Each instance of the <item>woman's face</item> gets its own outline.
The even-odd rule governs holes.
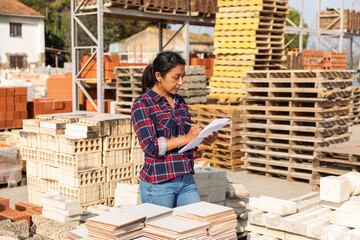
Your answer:
[[[163,89],[166,93],[172,94],[176,94],[179,89],[183,84],[183,79],[185,72],[185,66],[181,64],[178,64],[177,66],[172,69],[163,77],[157,71],[155,75],[158,81],[159,87]]]

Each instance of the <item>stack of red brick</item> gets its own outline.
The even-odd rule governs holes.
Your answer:
[[[345,53],[325,52],[324,53],[324,58],[323,65],[323,69],[330,70],[345,70],[347,65],[346,58],[347,58],[347,54]]]
[[[30,227],[32,223],[31,218],[34,214],[38,215],[42,215],[42,207],[28,202],[19,202],[15,204],[15,209],[11,209],[10,207],[10,203],[9,198],[0,197],[0,216],[1,220],[8,219],[9,219],[13,222],[19,221],[24,219],[28,222],[28,226]]]
[[[57,100],[50,98],[37,98],[39,99],[34,99],[33,98],[31,102],[28,102],[28,106],[29,118],[34,118],[38,115],[40,114],[44,114],[63,113],[72,112],[72,101],[70,100]]]
[[[313,70],[318,69],[322,69],[323,51],[319,50],[312,50],[304,49],[302,55],[303,53],[303,65],[304,69]]]
[[[197,57],[197,55],[192,55],[194,56],[190,56],[190,65],[195,66],[204,66],[205,68],[205,73],[206,79],[210,79],[213,75],[213,68],[214,60],[215,56],[213,55],[209,55],[208,58],[206,58],[202,59]]]
[[[22,128],[22,119],[27,119],[27,87],[0,87],[0,129],[11,128]]]

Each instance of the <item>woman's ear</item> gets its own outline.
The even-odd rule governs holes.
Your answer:
[[[162,77],[160,73],[159,72],[155,72],[155,77],[158,82],[160,82],[162,79]]]

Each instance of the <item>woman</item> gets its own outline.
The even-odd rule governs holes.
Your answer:
[[[135,100],[132,109],[132,122],[142,148],[145,153],[145,162],[140,175],[141,180],[140,185],[141,198],[143,203],[151,203],[171,208],[185,205],[201,201],[192,175],[194,174],[194,150],[190,150],[183,153],[178,152],[182,147],[197,137],[202,129],[199,125],[192,126],[186,103],[185,104],[184,100],[177,92],[183,83],[183,79],[185,71],[185,61],[181,56],[173,52],[161,52],[153,62],[154,63],[147,66],[142,75],[142,88],[143,94]],[[218,138],[216,133],[206,139],[207,143],[212,143]]]

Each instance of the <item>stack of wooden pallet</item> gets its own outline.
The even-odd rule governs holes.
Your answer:
[[[244,76],[243,71],[252,70],[263,70],[280,69],[282,68],[284,52],[284,33],[286,20],[286,16],[288,11],[287,0],[254,0],[234,1],[218,0],[219,11],[216,15],[216,22],[214,35],[216,51],[216,58],[214,64],[214,74],[210,81],[211,90],[208,97],[218,99],[220,102],[225,101],[233,103],[239,103],[239,97],[243,96],[242,88],[245,87],[240,79]]]
[[[325,29],[328,30],[340,30],[341,26],[340,13],[341,9],[329,9],[331,10],[321,11],[320,14],[320,27],[323,31]],[[360,30],[360,12],[357,12],[353,10],[344,9],[344,11],[343,28],[345,32],[351,32],[358,33]]]
[[[41,197],[50,192],[54,192],[62,196],[80,201],[83,207],[99,204],[112,204],[117,182],[131,183],[136,180],[134,176],[134,166],[139,165],[140,159],[136,159],[136,164],[131,161],[132,137],[132,132],[130,116],[124,115],[99,114],[87,112],[79,112],[79,113],[40,115],[36,119],[24,120],[24,130],[21,134],[21,151],[23,160],[27,161],[27,173],[29,200],[34,203],[40,201]]]
[[[244,139],[244,146],[242,150],[245,154],[244,161],[246,170],[250,173],[257,173],[272,177],[278,177],[300,181],[311,182],[312,178],[313,165],[315,157],[315,148],[328,146],[332,144],[348,141],[350,134],[348,130],[352,106],[350,100],[351,94],[352,72],[348,71],[268,71],[248,72],[245,79],[247,86],[243,104],[245,122]]]
[[[354,86],[353,89],[353,95],[352,99],[353,103],[352,118],[352,122],[355,126],[356,125],[360,124],[360,86]]]
[[[142,94],[142,89],[141,84],[142,74],[145,68],[146,67],[141,66],[139,67],[121,67],[115,68],[115,72],[117,81],[116,88],[117,88],[116,93],[116,111],[124,113],[130,113],[132,104],[133,104],[134,100]],[[201,103],[206,103],[207,99],[206,98],[206,87],[205,68],[202,66],[186,66],[185,71],[185,76],[183,79],[183,84],[178,92],[184,99],[188,104]]]
[[[313,177],[314,181],[315,189],[318,189],[320,182],[320,177],[331,176],[338,176],[352,171],[359,172],[360,170],[359,166],[360,156],[360,140],[351,140],[351,141],[343,143],[332,145],[330,147],[316,148],[317,157],[314,163]]]
[[[204,155],[205,158],[208,159],[212,166],[223,169],[233,171],[239,171],[244,163],[241,161],[242,153],[239,151],[242,147],[242,139],[241,134],[243,130],[243,124],[244,120],[242,112],[240,108],[235,106],[229,106],[225,108],[220,105],[204,105],[199,104],[195,105],[188,105],[190,115],[193,122],[200,125],[205,126],[215,119],[222,118],[230,118],[231,124],[220,129],[218,133],[218,140],[209,147]]]

